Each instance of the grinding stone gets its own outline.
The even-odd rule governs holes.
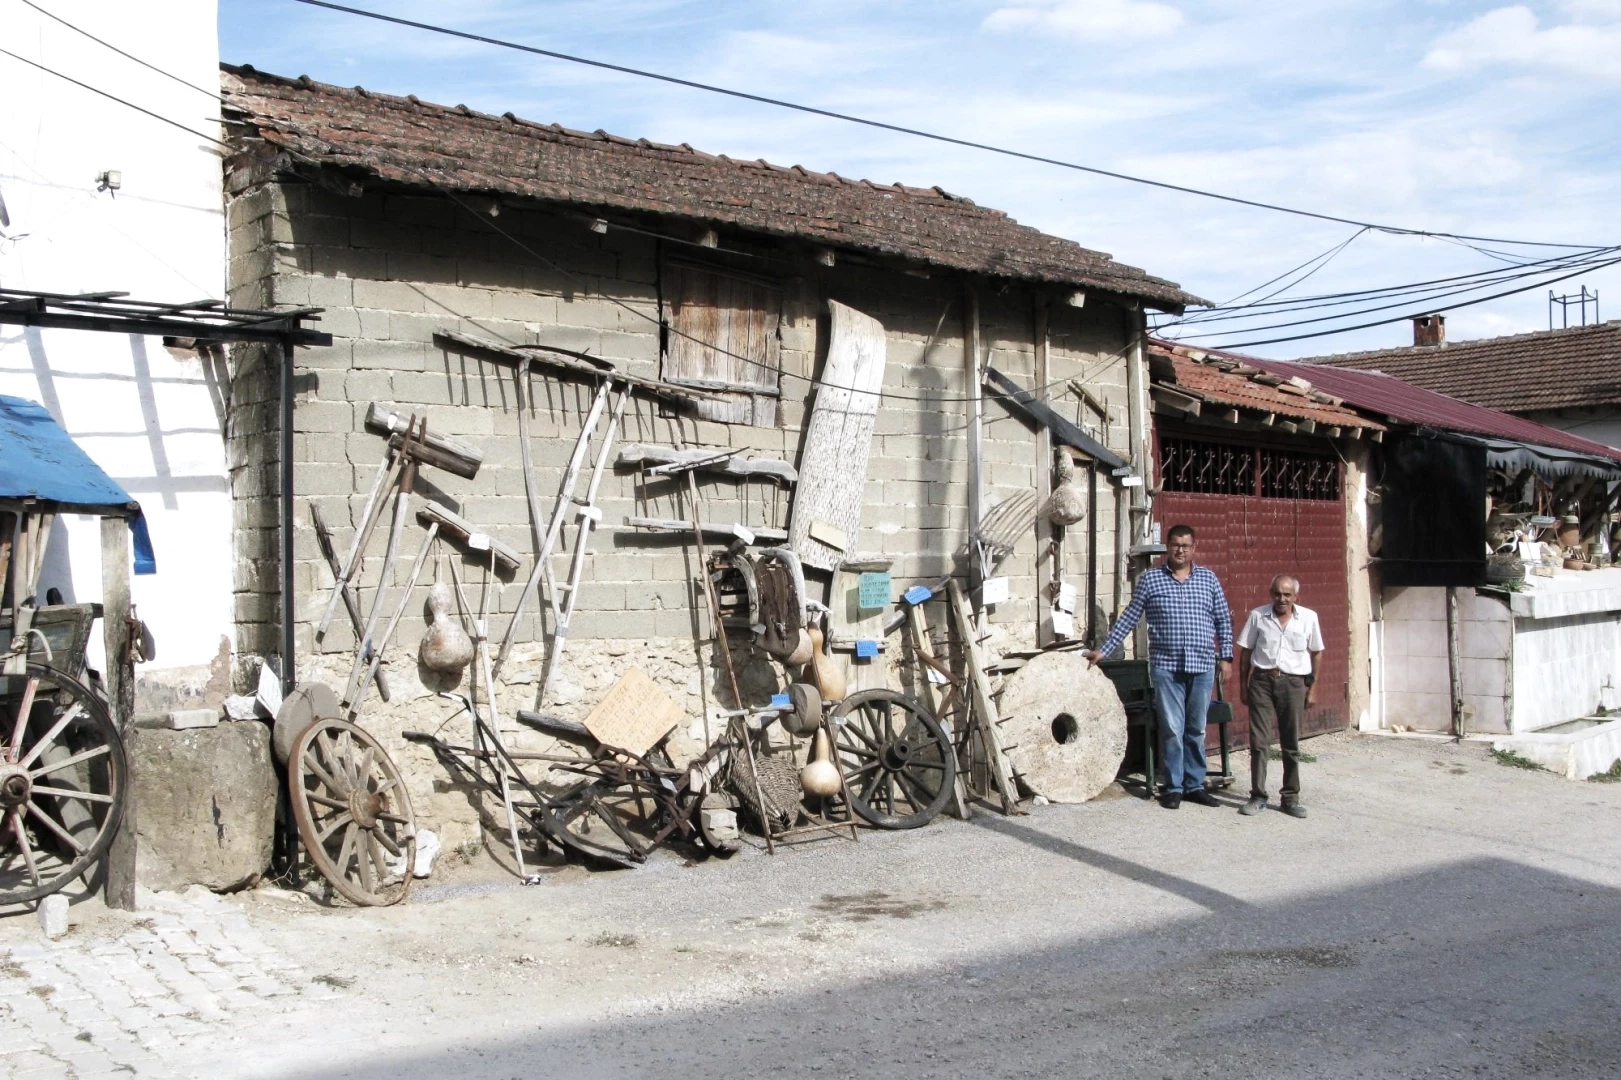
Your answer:
[[[1110,679],[1077,652],[1052,652],[1038,655],[1006,679],[999,704],[1004,742],[1014,748],[1008,753],[1021,785],[1055,803],[1080,803],[1092,799],[1115,780],[1127,746],[1126,712]]]
[[[272,747],[277,761],[286,766],[293,746],[300,734],[318,719],[342,718],[342,708],[336,693],[329,687],[320,683],[310,683],[300,687],[287,695],[277,713],[273,728]]]

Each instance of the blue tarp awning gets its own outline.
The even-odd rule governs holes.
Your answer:
[[[40,404],[23,398],[0,395],[0,500],[36,500],[44,510],[128,517],[134,541],[135,574],[155,574],[155,559],[142,508],[84,452]]]

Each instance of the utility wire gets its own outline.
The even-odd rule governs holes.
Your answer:
[[[1441,291],[1442,286],[1455,283],[1474,283],[1478,287],[1486,287],[1499,281],[1516,280],[1533,273],[1554,273],[1570,267],[1584,265],[1596,259],[1600,260],[1615,252],[1621,251],[1621,247],[1609,247],[1517,264],[1513,266],[1381,288],[1290,298],[1279,301],[1257,302],[1251,305],[1204,309],[1194,317],[1167,322],[1164,327],[1226,321],[1238,321],[1270,315],[1353,304],[1405,295],[1414,296]],[[1530,267],[1542,267],[1542,270],[1526,270]]]
[[[1224,344],[1211,347],[1225,350],[1234,350],[1321,337],[1405,321],[1431,312],[1427,308],[1401,315],[1351,326],[1297,335]],[[1587,266],[1566,275],[1448,306],[1448,310],[1472,306],[1568,279],[1587,272]],[[1601,269],[1621,263],[1621,256],[1591,268]]]
[[[1544,279],[1548,274],[1571,268],[1569,264],[1561,267],[1512,275],[1488,282],[1446,291],[1433,290],[1429,296],[1402,297],[1394,303],[1365,307],[1355,311],[1280,322],[1239,329],[1220,330],[1185,335],[1178,340],[1194,340],[1250,333],[1337,321],[1404,306],[1413,300],[1422,299],[1431,302],[1429,310],[1468,305],[1460,304],[1433,304],[1434,300],[1469,295],[1493,284],[1530,278]],[[1608,261],[1590,260],[1577,264],[1568,276],[1574,276],[1590,269],[1601,269],[1617,260]],[[1540,281],[1512,291],[1517,292],[1539,286]],[[1550,281],[1564,280],[1563,276],[1550,279]]]
[[[218,93],[198,86],[123,50],[69,22],[29,0],[17,0],[21,3],[65,27],[118,54],[133,62],[183,86],[203,94],[216,101],[220,100]]]
[[[1446,238],[1502,244],[1542,247],[1590,248],[1594,245],[1530,241],[1485,237],[1392,226],[1291,207],[1160,181],[863,117],[575,55],[320,0],[293,0],[293,2],[384,22],[634,76],[887,131],[1162,189],[1277,212],[1399,235]]]
[[[209,141],[228,151],[235,150],[230,145],[218,139],[194,130],[179,122],[135,104],[113,94],[80,81],[55,70],[4,49],[0,47],[0,55],[4,55],[84,89],[120,104],[140,113],[199,138]]]

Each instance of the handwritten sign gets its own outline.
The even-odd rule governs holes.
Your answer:
[[[885,608],[890,604],[892,592],[891,575],[886,571],[878,572],[862,572],[858,578],[859,600],[859,607],[865,610]]]
[[[867,639],[857,639],[855,643],[854,653],[857,658],[868,659],[874,658],[879,654],[878,641]]]
[[[683,715],[681,708],[658,688],[639,668],[631,667],[616,683],[586,718],[583,724],[600,743],[639,754],[645,753],[672,731]]]
[[[907,590],[903,595],[903,599],[910,605],[916,605],[928,601],[935,593],[926,585],[915,585]]]
[[[1011,594],[1009,578],[1005,577],[986,578],[982,585],[981,601],[986,606],[992,606],[1007,602],[1010,598]]]

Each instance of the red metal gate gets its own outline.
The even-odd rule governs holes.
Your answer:
[[[1158,437],[1161,492],[1153,504],[1163,532],[1176,524],[1188,524],[1196,530],[1196,560],[1218,574],[1232,608],[1235,637],[1250,610],[1269,601],[1269,584],[1275,574],[1287,573],[1301,580],[1300,603],[1318,613],[1326,648],[1320,666],[1317,703],[1305,719],[1303,736],[1345,729],[1348,720],[1349,616],[1342,467],[1338,457],[1274,445],[1217,441],[1170,431]],[[1234,745],[1247,745],[1247,710],[1237,699],[1236,670],[1224,688],[1239,721],[1230,732]]]

